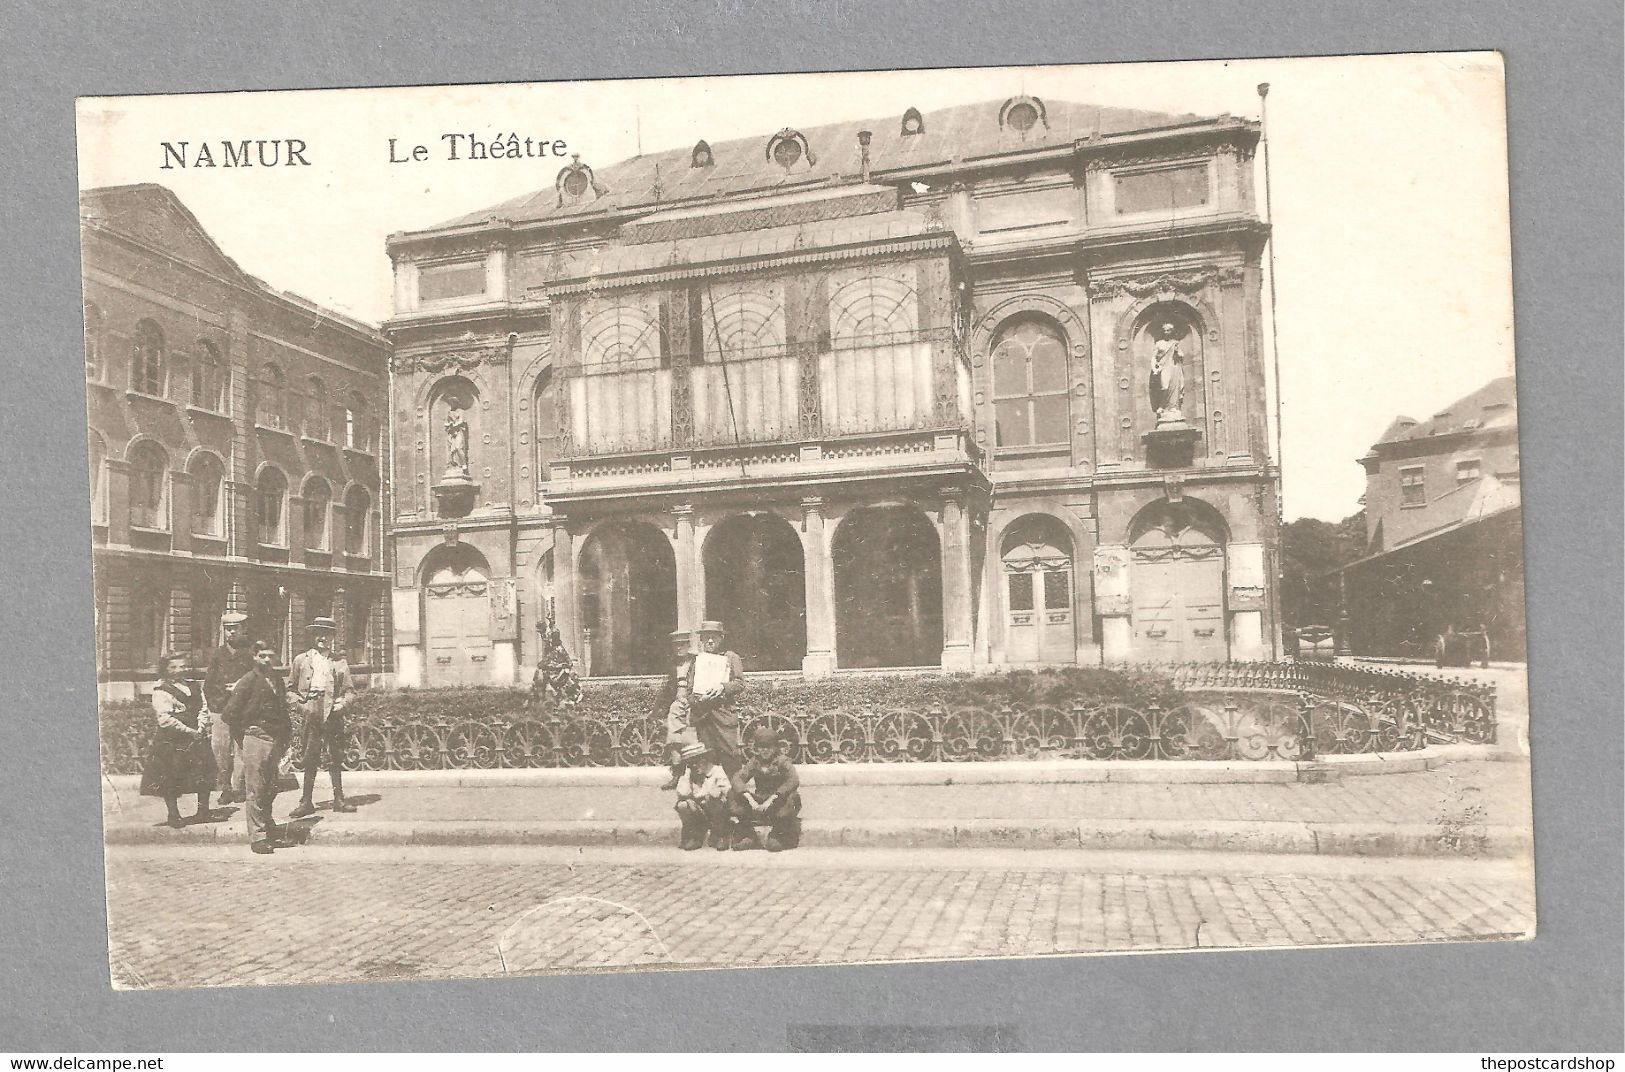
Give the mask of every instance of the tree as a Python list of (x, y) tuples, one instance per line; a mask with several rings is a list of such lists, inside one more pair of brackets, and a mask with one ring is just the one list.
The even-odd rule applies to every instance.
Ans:
[(1282, 530), (1282, 583), (1281, 602), (1284, 625), (1289, 629), (1315, 624), (1334, 626), (1338, 615), (1336, 587), (1322, 576), (1361, 557), (1366, 547), (1364, 509), (1335, 523), (1312, 518), (1301, 518), (1286, 524)]

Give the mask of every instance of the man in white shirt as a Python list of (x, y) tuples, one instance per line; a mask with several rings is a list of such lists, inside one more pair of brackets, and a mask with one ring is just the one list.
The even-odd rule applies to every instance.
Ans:
[(316, 774), (325, 750), (333, 793), (333, 812), (353, 812), (357, 808), (345, 799), (342, 787), (342, 767), (347, 744), (347, 737), (342, 711), (347, 704), (352, 685), (347, 663), (331, 654), (336, 625), (330, 617), (317, 617), (309, 624), (310, 647), (295, 657), (288, 685), (290, 702), (298, 704), (303, 718), (302, 740), (303, 774), (301, 802), (290, 814), (290, 818), (301, 818), (315, 813), (313, 797)]
[(724, 627), (720, 621), (708, 620), (703, 622), (699, 630), (702, 652), (695, 657), (690, 698), (691, 719), (698, 738), (731, 779), (742, 764), (738, 717), (733, 707), (744, 686), (742, 660), (738, 654), (727, 649)]

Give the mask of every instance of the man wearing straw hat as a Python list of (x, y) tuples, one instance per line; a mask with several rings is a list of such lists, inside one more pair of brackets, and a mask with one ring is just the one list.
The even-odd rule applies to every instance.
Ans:
[(695, 657), (690, 688), (690, 717), (700, 743), (706, 746), (731, 779), (741, 766), (741, 748), (738, 717), (733, 707), (744, 686), (742, 659), (738, 654), (726, 648), (724, 627), (720, 621), (706, 620), (700, 626), (701, 653)]
[(316, 617), (306, 628), (311, 641), (308, 649), (295, 657), (288, 686), (290, 700), (299, 704), (303, 718), (303, 777), (301, 802), (290, 814), (290, 818), (301, 818), (315, 813), (313, 798), (315, 778), (324, 750), (328, 759), (334, 812), (352, 812), (357, 809), (345, 799), (342, 787), (342, 768), (347, 741), (342, 711), (348, 702), (351, 680), (347, 664), (330, 654), (336, 626), (330, 617)]

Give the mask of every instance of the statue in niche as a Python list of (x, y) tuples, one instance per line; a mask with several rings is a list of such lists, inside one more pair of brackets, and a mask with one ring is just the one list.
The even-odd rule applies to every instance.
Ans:
[(445, 423), (445, 433), (447, 437), (448, 449), (447, 475), (459, 475), (466, 478), (470, 475), (469, 456), (469, 426), (462, 409), (454, 404), (448, 411)]
[(1158, 330), (1152, 353), (1149, 376), (1149, 398), (1159, 426), (1184, 422), (1182, 410), (1184, 391), (1184, 356), (1181, 351), (1179, 340), (1183, 333), (1171, 322), (1164, 322)]

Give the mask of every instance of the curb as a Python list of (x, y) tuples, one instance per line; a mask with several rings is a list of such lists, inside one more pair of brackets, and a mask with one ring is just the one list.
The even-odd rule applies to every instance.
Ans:
[[(1193, 821), (1095, 820), (1086, 825), (1070, 820), (905, 820), (848, 822), (836, 820), (804, 820), (803, 846), (886, 848), (1017, 848), (1063, 850), (1160, 850), (1311, 855), (1518, 857), (1532, 852), (1530, 834), (1511, 826), (1482, 826), (1460, 829), (1439, 826), (1218, 820)], [(660, 845), (675, 843), (676, 825), (668, 821), (610, 822), (582, 821), (538, 822), (478, 822), (422, 820), (402, 822), (327, 821), (309, 827), (309, 843), (333, 845), (532, 845), (575, 846)], [(107, 845), (242, 843), (245, 837), (239, 823), (176, 830), (142, 825), (109, 826), (106, 831)]]
[[(801, 783), (811, 786), (1119, 783), (1162, 784), (1251, 784), (1325, 781), (1342, 777), (1421, 772), (1453, 761), (1527, 761), (1527, 756), (1505, 747), (1474, 745), (1442, 745), (1411, 752), (1327, 756), (1312, 762), (1275, 760), (1231, 761), (1034, 760), (1030, 761), (820, 764), (798, 765)], [(354, 790), (390, 787), (477, 788), (528, 786), (543, 787), (587, 787), (634, 786), (655, 789), (666, 777), (665, 767), (607, 767), (405, 771), (346, 771), (344, 782)], [(139, 775), (110, 775), (103, 778), (119, 792), (138, 790)]]

